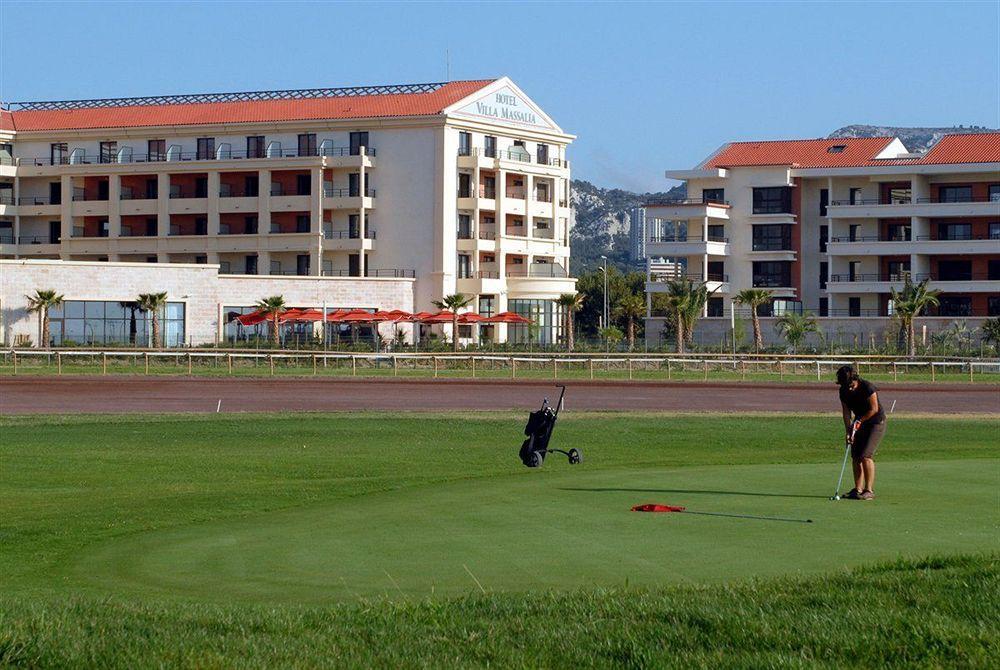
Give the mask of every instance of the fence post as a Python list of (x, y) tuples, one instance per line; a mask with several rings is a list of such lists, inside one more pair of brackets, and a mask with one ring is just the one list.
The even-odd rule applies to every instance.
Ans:
[(628, 379), (631, 380), (633, 379), (633, 374), (632, 359), (628, 357), (627, 361), (628, 365)]
[(106, 375), (107, 373), (107, 354), (106, 352), (102, 352), (102, 374)]
[(668, 357), (667, 360), (667, 364), (668, 380), (671, 380), (672, 376), (672, 370), (671, 361)]
[(703, 360), (704, 370), (704, 381), (707, 381), (708, 377), (708, 360), (707, 358)]
[(356, 376), (357, 374), (357, 359), (356, 355), (352, 355), (351, 359), (352, 361), (352, 376)]
[(969, 370), (969, 375), (970, 383), (974, 383), (973, 374), (973, 363), (971, 360), (968, 362)]
[(472, 378), (475, 379), (476, 377), (476, 359), (475, 355), (470, 356), (471, 362), (471, 366)]
[(893, 372), (893, 377), (894, 381), (898, 381), (897, 368), (897, 362), (894, 360), (892, 364)]
[(553, 379), (557, 379), (557, 359), (554, 355), (553, 358)]
[(57, 374), (61, 375), (61, 352), (57, 352), (56, 354), (57, 362)]
[(745, 359), (741, 359), (740, 363), (741, 367), (741, 381), (745, 381), (746, 379), (746, 361)]
[(148, 376), (149, 374), (149, 353), (145, 351), (144, 356), (144, 374)]
[(512, 355), (511, 360), (511, 377), (512, 379), (516, 378), (516, 360)]
[(228, 374), (232, 376), (233, 366), (232, 368), (233, 361), (232, 354), (228, 352), (227, 357), (227, 362)]
[(930, 367), (931, 379), (933, 383), (935, 380), (935, 366), (933, 361), (929, 362)]
[(816, 362), (816, 371), (817, 381), (821, 381), (820, 370), (820, 362), (818, 359)]
[(192, 374), (192, 355), (189, 351), (188, 356), (188, 375), (191, 376)]
[(398, 360), (396, 355), (393, 355), (392, 359), (393, 371), (393, 375), (394, 377), (398, 376)]
[(13, 375), (17, 375), (17, 353), (16, 351), (12, 351)]
[(269, 360), (270, 374), (272, 377), (274, 374), (274, 358), (273, 354), (269, 354), (268, 357)]
[(317, 376), (317, 355), (313, 353), (312, 358), (313, 376)]
[(593, 358), (589, 358), (589, 375), (591, 380), (595, 379), (594, 378), (594, 363)]
[(778, 361), (779, 375), (779, 380), (783, 380), (783, 362), (780, 358)]

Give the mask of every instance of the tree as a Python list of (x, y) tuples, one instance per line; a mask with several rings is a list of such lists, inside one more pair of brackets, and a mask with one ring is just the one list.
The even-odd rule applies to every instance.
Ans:
[(560, 295), (556, 302), (561, 307), (565, 309), (565, 325), (567, 341), (567, 351), (572, 352), (575, 344), (574, 321), (575, 313), (582, 308), (585, 297), (582, 293), (567, 293)]
[(754, 340), (755, 352), (759, 354), (763, 347), (763, 341), (759, 317), (757, 311), (758, 307), (767, 303), (772, 298), (772, 293), (765, 289), (744, 289), (733, 297), (733, 302), (740, 305), (744, 305), (750, 308)]
[(452, 327), (453, 350), (457, 353), (459, 349), (458, 320), (459, 315), (458, 310), (468, 306), (474, 300), (474, 296), (467, 296), (461, 293), (444, 296), (443, 300), (432, 302), (436, 307), (443, 310), (448, 310), (452, 312)]
[(600, 332), (601, 337), (606, 341), (609, 349), (616, 348), (623, 338), (623, 334), (621, 330), (615, 326), (610, 326), (602, 329)]
[(810, 313), (800, 314), (793, 312), (785, 312), (778, 320), (775, 324), (775, 330), (784, 337), (791, 347), (794, 354), (798, 346), (809, 332), (818, 332), (817, 324), (815, 319)]
[(692, 339), (693, 331), (698, 319), (703, 311), (708, 299), (714, 292), (708, 290), (706, 283), (697, 283), (686, 277), (682, 277), (667, 281), (667, 291), (663, 300), (667, 309), (672, 316), (675, 327), (677, 353), (684, 353), (685, 343)]
[(981, 329), (982, 336), (982, 340), (988, 344), (992, 344), (996, 348), (1000, 349), (1000, 317), (996, 317), (983, 322)]
[(160, 337), (159, 318), (160, 311), (165, 307), (167, 299), (167, 292), (155, 293), (140, 294), (136, 302), (141, 309), (150, 313), (151, 317), (152, 339), (152, 347), (157, 348), (162, 346)]
[(284, 297), (280, 295), (276, 295), (261, 299), (255, 304), (255, 308), (261, 313), (267, 316), (271, 322), (272, 326), (272, 342), (275, 348), (280, 347), (280, 332), (279, 317), (287, 309)]
[(914, 325), (914, 320), (925, 310), (929, 307), (938, 305), (940, 291), (927, 289), (929, 279), (925, 279), (918, 284), (912, 282), (910, 275), (906, 272), (902, 290), (889, 289), (893, 312), (901, 321), (901, 326), (905, 333), (905, 338), (907, 353), (910, 357), (915, 356), (916, 348)]
[(635, 323), (637, 319), (641, 319), (645, 315), (646, 309), (645, 301), (638, 295), (631, 294), (624, 297), (618, 304), (615, 309), (615, 315), (626, 320), (626, 330), (628, 345), (630, 351), (634, 350), (635, 336)]
[(25, 296), (28, 302), (28, 312), (38, 312), (41, 329), (41, 340), (38, 347), (48, 348), (50, 345), (50, 326), (49, 309), (62, 305), (64, 299), (63, 295), (58, 294), (53, 290), (48, 290), (36, 289), (34, 295), (30, 296)]

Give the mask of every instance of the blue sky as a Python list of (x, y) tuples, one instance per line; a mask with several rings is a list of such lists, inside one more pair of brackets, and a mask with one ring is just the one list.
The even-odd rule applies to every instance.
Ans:
[(579, 136), (571, 151), (575, 176), (603, 185), (642, 190), (664, 188), (663, 169), (691, 167), (726, 140), (818, 137), (846, 124), (1000, 126), (1000, 9), (997, 2), (827, 3), (384, 3), (380, 4), (189, 2), (159, 3), (55, 3), (0, 0), (0, 97), (5, 100), (59, 99), (445, 80), (447, 50), (453, 80), (509, 75), (566, 130)]

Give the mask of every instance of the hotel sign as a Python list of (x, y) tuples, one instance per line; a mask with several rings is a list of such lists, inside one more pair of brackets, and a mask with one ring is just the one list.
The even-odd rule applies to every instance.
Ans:
[(459, 109), (454, 113), (520, 125), (549, 129), (555, 129), (551, 125), (534, 105), (508, 87), (504, 87)]

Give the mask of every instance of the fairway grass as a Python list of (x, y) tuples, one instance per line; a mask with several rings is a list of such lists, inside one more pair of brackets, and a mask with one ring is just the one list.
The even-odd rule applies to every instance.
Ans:
[[(180, 666), (703, 666), (876, 664), (988, 667), (997, 665), (999, 421), (988, 418), (894, 418), (880, 452), (878, 500), (829, 502), (842, 456), (840, 416), (598, 414), (566, 412), (556, 427), (555, 444), (582, 449), (585, 463), (573, 467), (552, 455), (541, 470), (525, 470), (515, 458), (525, 416), (508, 414), (343, 414), (0, 418), (0, 575), (0, 665), (97, 667)], [(810, 524), (756, 519), (628, 512), (631, 505), (648, 502), (686, 505), (689, 510), (813, 520)]]

